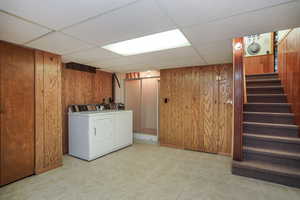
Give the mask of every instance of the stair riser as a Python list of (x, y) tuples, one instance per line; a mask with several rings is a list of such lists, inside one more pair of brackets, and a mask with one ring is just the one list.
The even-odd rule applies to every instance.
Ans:
[(248, 87), (255, 86), (281, 86), (281, 82), (280, 81), (276, 82), (278, 81), (274, 82), (246, 82), (246, 86)]
[(232, 174), (233, 174), (246, 177), (258, 179), (262, 180), (276, 183), (288, 186), (300, 188), (300, 180), (299, 178), (289, 177), (262, 172), (252, 169), (247, 169), (235, 167), (233, 167), (232, 170)]
[(270, 75), (258, 76), (246, 76), (246, 80), (252, 80), (267, 79), (278, 79), (279, 78), (278, 74), (274, 75)]
[(293, 168), (300, 168), (300, 160), (298, 160), (287, 158), (276, 157), (268, 155), (252, 153), (253, 152), (244, 152), (243, 157), (244, 160), (247, 161), (255, 161), (261, 163), (267, 163), (278, 166), (290, 166)]
[(299, 152), (300, 152), (300, 144), (288, 143), (273, 141), (267, 141), (263, 140), (255, 139), (248, 137), (244, 137), (244, 146), (248, 147), (252, 147), (264, 149), (277, 150), (292, 152), (296, 153)]
[(283, 94), (284, 92), (282, 88), (248, 88), (247, 90), (247, 94)]
[(272, 96), (274, 97), (266, 96), (248, 96), (247, 99), (248, 102), (251, 103), (259, 102), (260, 103), (287, 103), (287, 99), (286, 96)]
[(284, 124), (294, 124), (294, 117), (292, 116), (272, 116), (268, 115), (252, 114), (244, 114), (244, 121), (251, 122), (267, 123)]
[(284, 127), (272, 127), (253, 124), (244, 124), (243, 127), (243, 132), (245, 133), (260, 134), (276, 136), (293, 137), (298, 137), (298, 130), (296, 129), (291, 129)]
[(264, 112), (281, 113), (290, 113), (291, 111), (290, 106), (286, 106), (270, 105), (251, 105), (248, 104), (244, 105), (244, 111), (249, 112)]

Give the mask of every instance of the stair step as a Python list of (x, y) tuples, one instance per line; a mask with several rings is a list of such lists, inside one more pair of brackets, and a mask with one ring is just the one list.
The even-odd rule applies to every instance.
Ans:
[(290, 113), (291, 111), (291, 104), (289, 103), (248, 103), (244, 104), (244, 111), (249, 112), (264, 112), (281, 113)]
[(246, 161), (252, 161), (250, 160), (256, 161), (262, 163), (271, 164), (275, 166), (288, 166), (291, 168), (296, 168), (300, 169), (300, 157), (299, 152), (291, 152), (275, 150), (266, 149), (250, 147), (243, 147), (243, 159)]
[(236, 161), (232, 161), (232, 174), (263, 180), (277, 183), (293, 187), (297, 187), (300, 188), (300, 169), (291, 168), (287, 166), (275, 166), (271, 164), (260, 163), (255, 161), (244, 161), (240, 162)]
[(279, 77), (278, 73), (264, 73), (262, 74), (256, 74), (246, 75), (246, 79), (264, 79), (273, 78), (277, 78)]
[(275, 136), (263, 135), (254, 134), (248, 133), (244, 133), (243, 136), (243, 142), (245, 147), (251, 147), (267, 149), (274, 150), (286, 151), (291, 152), (298, 153), (299, 156), (300, 154), (300, 138), (286, 137)]
[(294, 114), (290, 113), (278, 113), (260, 112), (244, 112), (244, 121), (251, 122), (267, 123), (286, 124), (294, 124)]
[(248, 122), (243, 122), (243, 132), (248, 133), (258, 134), (269, 135), (277, 136), (290, 137), (298, 137), (299, 129), (297, 125), (283, 124), (266, 123)]
[(283, 86), (279, 85), (277, 86), (257, 86), (247, 87), (247, 94), (282, 94), (284, 93)]
[[(300, 152), (293, 152), (277, 150), (260, 148), (252, 147), (243, 147), (243, 151), (247, 153), (251, 153), (255, 154), (264, 155), (270, 157), (277, 158), (292, 159), (290, 160), (300, 161)], [(300, 162), (299, 163), (300, 165)]]
[(249, 86), (280, 86), (281, 84), (281, 80), (276, 78), (271, 78), (273, 79), (255, 79), (251, 80), (253, 79), (246, 80), (246, 84), (247, 88)]
[(248, 102), (253, 102), (270, 103), (287, 103), (287, 98), (286, 94), (248, 94), (247, 97)]

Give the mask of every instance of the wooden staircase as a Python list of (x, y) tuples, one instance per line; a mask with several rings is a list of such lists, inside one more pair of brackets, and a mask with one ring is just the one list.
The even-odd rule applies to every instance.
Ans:
[(299, 127), (294, 124), (294, 115), (291, 111), (291, 105), (287, 103), (287, 99), (277, 73), (268, 74), (246, 75), (247, 97), (248, 102), (244, 104), (243, 123), (243, 162), (233, 161), (232, 168), (232, 173), (238, 175), (255, 178), (295, 187), (300, 187), (300, 148)]

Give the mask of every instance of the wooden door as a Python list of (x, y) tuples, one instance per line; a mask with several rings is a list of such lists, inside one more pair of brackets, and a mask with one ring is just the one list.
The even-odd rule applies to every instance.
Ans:
[(0, 69), (1, 105), (1, 184), (6, 184), (27, 176), (34, 174), (34, 51), (32, 50), (5, 43), (0, 43)]
[(202, 99), (203, 95), (201, 93), (203, 92), (201, 75), (202, 72), (200, 68), (192, 68), (191, 70), (187, 70), (185, 76), (185, 86), (191, 89), (187, 89), (184, 94), (185, 98), (184, 115), (185, 117), (184, 122), (185, 126), (184, 131), (184, 148), (186, 149), (200, 151), (204, 151), (204, 139), (203, 134), (204, 130), (203, 125), (204, 125), (202, 111), (203, 107), (202, 106)]
[(217, 130), (219, 135), (218, 142), (218, 153), (226, 155), (230, 155), (232, 150), (232, 147), (233, 119), (233, 70), (232, 66), (229, 65), (219, 66), (219, 78), (220, 76), (218, 91), (219, 96), (218, 97), (218, 103), (219, 107), (218, 109)]
[(183, 113), (184, 105), (184, 98), (185, 100), (184, 93), (184, 75), (185, 71), (181, 69), (175, 69), (171, 70), (161, 70), (161, 77), (160, 88), (160, 145), (170, 146), (178, 148), (183, 148), (184, 144), (184, 132), (183, 134), (184, 126), (183, 128), (184, 123), (183, 118), (184, 120), (184, 111)]

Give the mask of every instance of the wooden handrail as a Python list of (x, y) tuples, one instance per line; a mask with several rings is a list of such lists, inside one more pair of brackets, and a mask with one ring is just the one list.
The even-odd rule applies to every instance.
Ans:
[(242, 147), (243, 141), (243, 109), (245, 89), (244, 85), (245, 85), (244, 79), (245, 79), (243, 63), (243, 38), (241, 37), (233, 39), (233, 61), (234, 93), (234, 121), (233, 154), (233, 160), (240, 161), (244, 160), (243, 159)]

